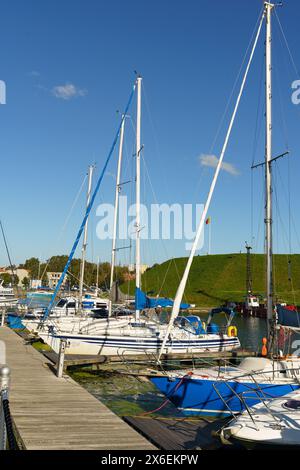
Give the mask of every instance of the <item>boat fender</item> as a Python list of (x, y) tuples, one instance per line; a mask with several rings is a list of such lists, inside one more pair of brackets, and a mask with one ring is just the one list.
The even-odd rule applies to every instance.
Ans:
[(229, 326), (227, 332), (228, 336), (231, 337), (237, 337), (237, 327), (235, 326)]
[(262, 340), (262, 346), (261, 355), (264, 357), (266, 357), (268, 353), (267, 346), (267, 339), (265, 336)]

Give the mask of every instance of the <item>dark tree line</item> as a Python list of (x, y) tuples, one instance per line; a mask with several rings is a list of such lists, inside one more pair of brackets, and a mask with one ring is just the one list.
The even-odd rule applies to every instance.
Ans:
[[(41, 279), (44, 286), (47, 285), (47, 272), (62, 272), (64, 268), (68, 258), (66, 255), (52, 256), (46, 263), (39, 263), (38, 258), (33, 257), (24, 261), (26, 262), (18, 267), (27, 269), (29, 272), (30, 279)], [(85, 265), (85, 270), (84, 283), (88, 286), (96, 286), (97, 272), (97, 265), (86, 260)], [(109, 287), (110, 273), (110, 262), (99, 263), (99, 287), (104, 289)], [(68, 278), (71, 287), (79, 284), (80, 266), (81, 260), (77, 258), (72, 260), (69, 270)], [(115, 266), (115, 279), (120, 283), (124, 283), (128, 271), (128, 267)]]

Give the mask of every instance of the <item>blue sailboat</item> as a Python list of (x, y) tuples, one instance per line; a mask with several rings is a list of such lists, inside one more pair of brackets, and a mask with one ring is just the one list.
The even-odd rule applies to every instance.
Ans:
[[(266, 195), (265, 216), (267, 284), (267, 306), (268, 350), (263, 352), (266, 357), (249, 357), (244, 359), (238, 367), (229, 366), (217, 367), (195, 370), (188, 373), (182, 371), (160, 374), (151, 377), (151, 380), (162, 393), (180, 410), (187, 414), (200, 414), (222, 416), (241, 412), (247, 407), (252, 406), (259, 402), (262, 397), (272, 398), (279, 397), (298, 389), (300, 385), (300, 358), (293, 356), (284, 356), (276, 341), (278, 329), (300, 329), (300, 316), (297, 310), (282, 306), (277, 306), (277, 320), (274, 315), (273, 272), (272, 222), (272, 163), (288, 152), (273, 158), (272, 153), (272, 84), (271, 77), (272, 73), (271, 58), (271, 13), (275, 6), (268, 2), (265, 2), (262, 14), (234, 112), (236, 111), (264, 20), (266, 24), (266, 57), (266, 141), (265, 162), (255, 166), (264, 166), (265, 170)], [(229, 126), (230, 132), (235, 115), (234, 113)], [(223, 161), (224, 147), (219, 161)], [(228, 141), (229, 132), (225, 140), (225, 149)]]

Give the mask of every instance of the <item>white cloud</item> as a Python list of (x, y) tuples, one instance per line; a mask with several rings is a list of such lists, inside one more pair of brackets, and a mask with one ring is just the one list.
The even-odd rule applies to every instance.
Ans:
[(65, 100), (69, 100), (75, 97), (84, 96), (87, 94), (87, 90), (78, 88), (74, 84), (70, 83), (66, 83), (65, 85), (59, 85), (52, 88), (52, 94), (57, 98)]
[[(216, 168), (218, 163), (218, 158), (214, 155), (204, 154), (199, 155), (200, 164), (203, 166), (211, 167), (212, 168)], [(236, 167), (232, 164), (223, 161), (222, 164), (222, 169), (232, 175), (236, 176), (240, 174), (240, 173)]]

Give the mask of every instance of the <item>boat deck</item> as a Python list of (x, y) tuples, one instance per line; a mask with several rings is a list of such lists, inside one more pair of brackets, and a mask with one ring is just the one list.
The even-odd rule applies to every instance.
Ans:
[(149, 450), (156, 449), (153, 445), (68, 376), (59, 379), (53, 372), (53, 367), (47, 359), (8, 327), (0, 327), (0, 340), (5, 342), (6, 348), (6, 361), (11, 370), (10, 404), (11, 412), (21, 446), (25, 449), (32, 450)]

